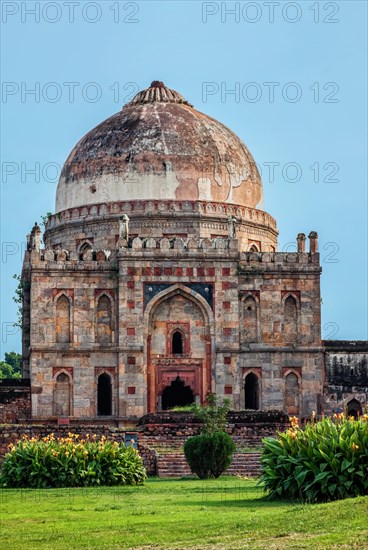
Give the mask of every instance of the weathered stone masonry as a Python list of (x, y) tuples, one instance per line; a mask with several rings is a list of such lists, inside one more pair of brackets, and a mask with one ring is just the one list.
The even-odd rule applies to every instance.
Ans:
[(355, 409), (364, 408), (367, 397), (363, 375), (367, 363), (361, 363), (358, 385), (338, 383), (346, 356), (333, 358), (333, 350), (326, 351), (321, 340), (320, 267), (317, 232), (310, 232), (307, 251), (305, 233), (297, 235), (297, 253), (278, 253), (276, 221), (263, 208), (262, 182), (252, 155), (238, 137), (221, 123), (196, 110), (177, 92), (156, 81), (117, 113), (86, 134), (71, 151), (62, 171), (56, 195), (56, 213), (48, 219), (41, 247), (41, 231), (36, 223), (29, 236), (22, 275), (24, 285), (23, 324), (23, 376), (30, 379), (33, 421), (54, 422), (60, 419), (74, 423), (89, 422), (122, 426), (135, 424), (142, 415), (193, 402), (203, 403), (209, 391), (231, 398), (233, 409), (274, 409), (307, 418), (313, 411), (334, 410), (356, 400)]
[[(230, 396), (236, 409), (245, 408), (244, 379), (250, 374), (256, 375), (259, 385), (259, 408), (283, 410), (288, 377), (296, 379), (299, 397), (287, 406), (290, 413), (307, 415), (313, 410), (321, 410), (322, 365), (323, 355), (318, 333), (319, 319), (319, 254), (238, 253), (236, 240), (219, 240), (208, 240), (208, 248), (204, 250), (199, 242), (189, 250), (183, 240), (179, 239), (165, 249), (143, 248), (141, 243), (133, 242), (132, 247), (112, 252), (108, 260), (92, 261), (70, 260), (49, 260), (48, 250), (29, 253), (24, 266), (24, 276), (29, 275), (32, 310), (37, 322), (31, 324), (32, 355), (30, 365), (32, 376), (32, 415), (38, 419), (65, 416), (84, 419), (97, 417), (97, 378), (106, 372), (112, 380), (112, 416), (117, 419), (137, 418), (160, 407), (163, 391), (179, 374), (190, 387), (200, 403), (209, 391)], [(99, 342), (99, 300), (111, 301), (111, 316), (107, 341)], [(187, 353), (177, 355), (170, 353), (170, 338), (174, 329), (187, 333)], [(285, 343), (286, 303), (291, 298), (295, 311), (295, 321)], [(249, 336), (246, 332), (246, 317), (251, 306), (257, 321), (257, 331)], [(67, 388), (60, 389), (58, 379), (63, 374)], [(64, 304), (61, 317), (56, 310), (61, 298)], [(211, 298), (203, 298), (211, 287)], [(56, 341), (64, 330), (64, 341)], [(64, 407), (58, 405), (59, 398), (64, 402)]]

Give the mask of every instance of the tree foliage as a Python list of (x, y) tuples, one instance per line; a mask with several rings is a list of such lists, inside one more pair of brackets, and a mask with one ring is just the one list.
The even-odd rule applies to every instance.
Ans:
[(17, 322), (13, 325), (22, 328), (23, 318), (23, 307), (24, 293), (29, 287), (29, 282), (22, 279), (21, 275), (13, 274), (13, 278), (18, 281), (17, 286), (15, 290), (15, 294), (12, 299), (18, 305), (17, 314)]
[(224, 432), (218, 431), (210, 434), (206, 433), (189, 438), (184, 445), (184, 451), (186, 459), (192, 472), (197, 475), (200, 479), (217, 478), (229, 467), (232, 461), (232, 456), (235, 450), (235, 445), (230, 435)]
[(218, 398), (215, 394), (209, 394), (207, 397), (207, 404), (204, 406), (194, 405), (193, 409), (197, 417), (202, 423), (201, 433), (209, 435), (221, 431), (225, 431), (229, 410), (230, 412), (231, 403), (230, 399), (226, 398), (221, 401)]
[(229, 399), (224, 399), (220, 402), (215, 394), (210, 394), (207, 398), (207, 405), (203, 406), (194, 405), (192, 409), (202, 424), (200, 435), (189, 438), (184, 445), (184, 454), (192, 472), (198, 475), (201, 479), (216, 478), (230, 466), (235, 449), (235, 445), (230, 435), (225, 432), (227, 422), (227, 418), (231, 403)]
[(22, 359), (21, 354), (14, 352), (5, 352), (4, 361), (0, 361), (0, 379), (10, 378), (21, 379)]

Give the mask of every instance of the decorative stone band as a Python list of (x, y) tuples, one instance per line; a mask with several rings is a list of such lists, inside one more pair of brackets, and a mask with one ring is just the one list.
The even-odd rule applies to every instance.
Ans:
[(171, 216), (179, 214), (187, 215), (194, 214), (216, 218), (227, 218), (231, 216), (235, 216), (241, 221), (245, 221), (269, 228), (277, 232), (276, 222), (274, 218), (266, 212), (259, 210), (233, 204), (197, 201), (137, 201), (126, 201), (96, 204), (72, 209), (67, 209), (49, 217), (45, 227), (47, 231), (71, 221), (77, 220), (86, 221), (97, 219), (115, 217), (117, 218), (123, 214), (134, 217), (142, 215), (161, 216)]
[(255, 264), (262, 266), (271, 266), (277, 270), (278, 266), (285, 265), (289, 268), (298, 264), (302, 267), (312, 264), (319, 267), (320, 257), (319, 253), (287, 253), (277, 252), (273, 253), (238, 252), (238, 240), (217, 238), (211, 239), (185, 239), (181, 238), (169, 239), (156, 239), (150, 238), (146, 239), (134, 238), (134, 240), (118, 242), (118, 250), (88, 250), (81, 256), (77, 251), (72, 251), (49, 249), (34, 250), (25, 252), (25, 263), (29, 262), (33, 265), (42, 264), (64, 265), (65, 263), (78, 264), (94, 264), (100, 268), (105, 264), (107, 269), (116, 268), (116, 260), (120, 258), (126, 258), (139, 256), (152, 258), (153, 249), (157, 258), (182, 256), (188, 258), (192, 255), (197, 257), (198, 253), (231, 259), (239, 262), (239, 274), (250, 269), (254, 269)]
[(248, 266), (255, 263), (272, 264), (311, 264), (315, 264), (319, 265), (320, 259), (319, 253), (293, 253), (271, 252), (260, 253), (252, 252), (241, 252), (239, 255), (240, 259), (239, 270), (241, 271), (242, 267), (246, 268)]

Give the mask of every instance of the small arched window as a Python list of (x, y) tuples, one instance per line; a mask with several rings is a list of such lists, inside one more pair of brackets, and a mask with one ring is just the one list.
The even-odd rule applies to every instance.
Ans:
[(183, 354), (183, 336), (181, 332), (179, 331), (175, 331), (172, 336), (172, 354), (179, 354), (177, 355)]
[(249, 250), (249, 252), (256, 253), (258, 253), (259, 252), (258, 247), (254, 244), (252, 244)]
[(56, 328), (55, 326), (56, 342), (59, 343), (70, 343), (70, 302), (68, 298), (63, 294), (57, 299), (56, 306)]
[(259, 382), (258, 377), (253, 373), (251, 373), (246, 376), (245, 381), (244, 387), (245, 409), (249, 409), (258, 410), (259, 408)]
[(112, 342), (112, 307), (110, 298), (104, 294), (99, 298), (97, 305), (97, 342), (101, 344), (106, 344)]
[(93, 252), (92, 251), (92, 247), (90, 243), (88, 242), (84, 242), (79, 248), (79, 260), (83, 260), (84, 258), (84, 254), (89, 251)]
[(64, 373), (60, 373), (56, 379), (54, 395), (53, 410), (54, 415), (59, 417), (66, 416), (70, 416), (70, 381), (68, 376)]
[(102, 373), (98, 378), (97, 399), (97, 414), (100, 416), (108, 416), (112, 415), (112, 385), (110, 376), (106, 373)]

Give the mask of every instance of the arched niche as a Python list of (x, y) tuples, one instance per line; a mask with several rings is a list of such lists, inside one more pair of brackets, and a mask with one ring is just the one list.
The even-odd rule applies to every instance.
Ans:
[(253, 295), (249, 294), (241, 301), (241, 341), (245, 343), (254, 343), (259, 341), (259, 305), (257, 300)]
[(53, 399), (53, 412), (54, 416), (61, 417), (66, 417), (70, 416), (71, 412), (71, 385), (69, 376), (64, 372), (60, 372), (57, 376), (55, 380), (54, 394)]
[(286, 412), (290, 415), (300, 415), (300, 407), (299, 403), (300, 397), (300, 383), (299, 378), (295, 372), (291, 372), (286, 373), (284, 377), (284, 400)]
[(71, 306), (70, 299), (65, 294), (61, 294), (56, 300), (55, 313), (55, 339), (56, 343), (69, 343), (71, 340)]
[(101, 344), (107, 344), (112, 343), (113, 337), (113, 306), (111, 298), (106, 294), (101, 294), (97, 300), (96, 315), (96, 341)]
[(283, 331), (284, 339), (285, 344), (291, 344), (297, 342), (298, 334), (298, 316), (299, 304), (297, 298), (293, 294), (289, 294), (283, 299), (284, 315)]

